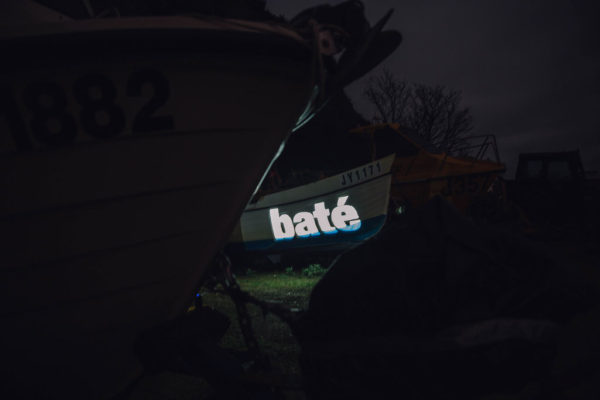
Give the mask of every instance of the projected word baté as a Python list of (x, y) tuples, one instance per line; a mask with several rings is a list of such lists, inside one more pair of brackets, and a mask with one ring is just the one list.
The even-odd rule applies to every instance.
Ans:
[(299, 212), (294, 215), (293, 218), (286, 214), (280, 214), (278, 208), (273, 208), (269, 210), (271, 226), (275, 240), (288, 240), (296, 237), (305, 238), (313, 236), (318, 236), (322, 233), (327, 234), (333, 234), (338, 233), (338, 230), (344, 232), (352, 232), (361, 228), (361, 222), (357, 210), (352, 206), (346, 203), (348, 196), (340, 196), (337, 201), (337, 206), (330, 211), (323, 202), (315, 203), (313, 212)]

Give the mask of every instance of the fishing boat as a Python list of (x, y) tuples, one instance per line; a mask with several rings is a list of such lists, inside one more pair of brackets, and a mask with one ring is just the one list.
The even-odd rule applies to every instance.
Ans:
[(265, 195), (246, 207), (230, 239), (229, 250), (233, 252), (245, 251), (272, 254), (299, 251), (315, 253), (320, 252), (337, 252), (351, 248), (376, 235), (386, 221), (390, 191), (391, 169), (394, 159), (394, 154), (372, 162), (315, 182)]
[[(462, 150), (476, 150), (470, 155), (451, 155), (426, 142), (408, 129), (394, 123), (363, 126), (349, 131), (352, 138), (366, 145), (372, 159), (392, 153), (396, 154), (392, 169), (392, 184), (390, 200), (395, 212), (402, 213), (406, 209), (422, 206), (432, 198), (439, 195), (445, 198), (459, 210), (464, 213), (476, 204), (481, 197), (493, 190), (498, 178), (505, 170), (505, 166), (500, 162), (495, 140), (491, 135), (472, 137), (471, 143)], [(492, 160), (485, 157), (491, 150)]]
[(122, 390), (142, 369), (131, 348), (138, 334), (184, 313), (211, 258), (226, 241), (248, 201), (291, 130), (305, 122), (325, 99), (323, 89), (327, 74), (320, 59), (324, 56), (313, 36), (303, 36), (287, 24), (191, 15), (120, 16), (118, 9), (94, 14), (89, 1), (80, 2), (91, 14), (83, 19), (29, 0), (2, 5), (0, 83), (0, 328), (0, 388), (18, 389), (23, 398), (107, 398)]

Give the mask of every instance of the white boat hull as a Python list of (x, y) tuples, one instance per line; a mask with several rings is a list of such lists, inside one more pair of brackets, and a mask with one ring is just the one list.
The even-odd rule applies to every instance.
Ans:
[[(232, 252), (248, 251), (274, 254), (293, 251), (314, 252), (336, 252), (353, 247), (376, 235), (386, 221), (390, 191), (391, 176), (390, 172), (394, 156), (392, 155), (312, 183), (266, 195), (254, 203), (247, 206), (231, 237), (228, 249)], [(340, 207), (356, 214), (340, 221), (340, 212), (334, 211)], [(325, 210), (327, 220), (317, 217), (320, 202)], [(329, 229), (322, 229), (328, 225)]]
[[(0, 253), (0, 342), (2, 346), (2, 375), (27, 378), (26, 393), (45, 393), (58, 398), (104, 398), (117, 392), (141, 370), (132, 352), (132, 343), (141, 332), (184, 312), (207, 265), (226, 239), (269, 163), (306, 105), (312, 90), (310, 51), (304, 52), (300, 40), (267, 27), (235, 28), (222, 20), (216, 28), (190, 18), (139, 18), (102, 25), (102, 21), (87, 21), (59, 24), (32, 33), (4, 36), (1, 44), (11, 50), (16, 42), (32, 49), (31, 61), (16, 58), (2, 66), (3, 116), (0, 121), (0, 234), (2, 245)], [(207, 30), (236, 37), (250, 30), (249, 46), (261, 44), (260, 35), (276, 38), (278, 48), (286, 45), (294, 51), (287, 55), (264, 50), (258, 55), (236, 53), (225, 45), (220, 49), (185, 48), (186, 36), (201, 38)], [(169, 96), (145, 118), (152, 123), (135, 125), (141, 109), (158, 96), (162, 85), (158, 76), (167, 81)], [(173, 49), (161, 42), (153, 53), (151, 40), (142, 40), (135, 28), (141, 24), (154, 36), (174, 34)], [(93, 43), (111, 43), (99, 48), (82, 48), (82, 55), (63, 51), (63, 42), (84, 41), (87, 34)], [(72, 58), (52, 58), (52, 51), (39, 50), (40, 42), (52, 43), (61, 55), (71, 54)], [(118, 46), (120, 40), (140, 41), (140, 49)], [(116, 122), (118, 133), (110, 132), (102, 139), (102, 127)], [(65, 131), (64, 115), (75, 124), (74, 137)], [(37, 129), (34, 120), (47, 118)], [(121, 123), (113, 108), (125, 118)]]

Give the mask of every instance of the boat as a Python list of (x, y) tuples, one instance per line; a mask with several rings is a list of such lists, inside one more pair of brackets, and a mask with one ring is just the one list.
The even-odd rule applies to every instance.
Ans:
[(305, 253), (332, 252), (339, 252), (351, 249), (378, 233), (386, 221), (390, 191), (391, 169), (394, 159), (394, 154), (388, 156), (329, 177), (307, 184), (265, 195), (246, 207), (230, 239), (228, 251), (232, 253), (241, 252), (277, 254), (301, 251)]
[[(467, 145), (456, 155), (452, 155), (437, 148), (424, 140), (407, 128), (395, 123), (386, 123), (363, 126), (350, 130), (351, 139), (361, 143), (369, 150), (372, 159), (392, 153), (396, 154), (392, 169), (392, 185), (390, 199), (395, 213), (404, 213), (406, 209), (420, 207), (436, 196), (442, 196), (461, 212), (466, 213), (472, 208), (477, 206), (480, 199), (496, 189), (498, 178), (505, 170), (505, 166), (500, 162), (495, 140), (492, 135), (476, 136), (467, 139)], [(491, 149), (493, 154), (491, 159), (486, 157)]]
[(327, 98), (323, 93), (327, 74), (321, 60), (324, 56), (315, 40), (321, 31), (303, 35), (287, 24), (197, 15), (143, 15), (121, 16), (117, 8), (94, 13), (92, 1), (75, 2), (90, 13), (78, 19), (48, 2), (25, 1), (1, 5), (0, 44), (3, 60), (0, 66), (0, 298), (0, 392), (18, 391), (16, 398), (108, 398), (122, 391), (143, 369), (131, 347), (140, 333), (184, 314), (212, 257), (225, 243), (245, 207), (291, 131), (306, 122)]

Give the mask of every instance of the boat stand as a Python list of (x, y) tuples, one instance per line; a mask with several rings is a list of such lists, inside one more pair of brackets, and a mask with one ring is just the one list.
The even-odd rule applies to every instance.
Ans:
[(113, 400), (128, 400), (143, 379), (164, 372), (171, 372), (205, 379), (216, 393), (212, 398), (283, 399), (282, 390), (303, 390), (303, 386), (299, 377), (283, 375), (272, 371), (268, 357), (261, 351), (252, 327), (252, 322), (246, 307), (247, 302), (257, 305), (266, 313), (271, 312), (290, 324), (297, 320), (299, 313), (296, 309), (289, 310), (281, 305), (262, 301), (241, 290), (231, 270), (231, 262), (223, 253), (215, 258), (215, 273), (207, 278), (202, 284), (216, 287), (218, 283), (224, 290), (212, 289), (218, 293), (224, 293), (230, 296), (235, 305), (241, 330), (248, 350), (237, 352), (224, 349), (218, 344), (230, 326), (229, 318), (220, 312), (208, 307), (203, 306), (201, 296), (196, 296), (194, 305), (188, 312), (176, 319), (156, 327), (140, 335), (134, 346), (134, 351), (144, 366), (144, 373)]

